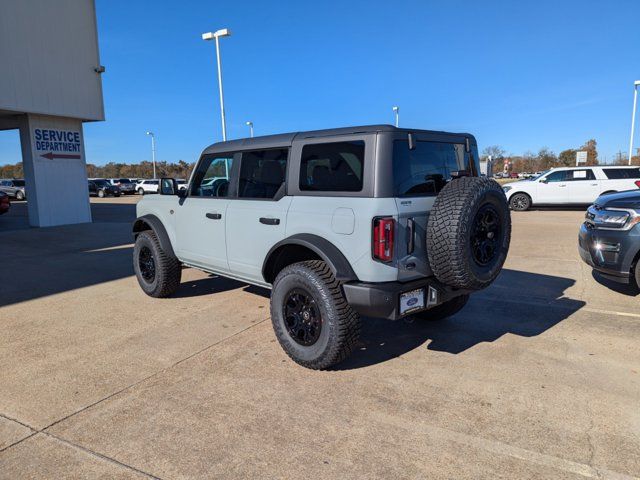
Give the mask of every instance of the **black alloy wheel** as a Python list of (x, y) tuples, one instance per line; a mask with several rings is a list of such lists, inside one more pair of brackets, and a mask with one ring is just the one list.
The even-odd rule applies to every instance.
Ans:
[(285, 298), (283, 307), (285, 324), (288, 333), (295, 342), (303, 346), (310, 346), (316, 343), (319, 339), (322, 327), (322, 320), (318, 306), (312, 296), (304, 290), (299, 288), (295, 288), (289, 292)]
[(144, 245), (140, 250), (138, 261), (141, 274), (142, 278), (148, 283), (153, 283), (156, 275), (156, 271), (155, 262), (151, 249)]
[(500, 243), (502, 239), (501, 228), (500, 215), (492, 204), (485, 204), (479, 209), (474, 220), (471, 231), (471, 244), (473, 259), (481, 266), (487, 265), (493, 261), (500, 248)]

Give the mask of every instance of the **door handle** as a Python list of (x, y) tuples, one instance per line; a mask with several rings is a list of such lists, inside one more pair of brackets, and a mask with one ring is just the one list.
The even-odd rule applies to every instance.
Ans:
[(566, 184), (562, 184), (558, 186), (561, 187), (563, 187), (561, 188), (568, 186)]
[(222, 215), (219, 213), (206, 213), (206, 216), (207, 218), (217, 220), (222, 218)]
[(262, 217), (259, 219), (260, 223), (267, 225), (279, 225), (280, 223), (280, 219), (276, 218), (272, 218)]
[(598, 186), (598, 183), (592, 183), (591, 186)]

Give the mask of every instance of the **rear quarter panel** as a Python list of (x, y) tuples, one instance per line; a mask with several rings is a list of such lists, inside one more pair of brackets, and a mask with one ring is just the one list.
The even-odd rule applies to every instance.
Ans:
[(285, 238), (300, 233), (308, 233), (320, 236), (331, 242), (342, 252), (361, 281), (380, 282), (397, 280), (397, 270), (394, 266), (373, 260), (371, 251), (372, 233), (372, 219), (377, 216), (391, 216), (398, 221), (398, 212), (395, 199), (391, 198), (324, 197), (314, 196), (295, 196), (292, 201), (287, 217)]

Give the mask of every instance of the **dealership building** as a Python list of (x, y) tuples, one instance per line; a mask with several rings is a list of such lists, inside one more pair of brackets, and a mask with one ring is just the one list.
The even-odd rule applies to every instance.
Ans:
[(99, 59), (95, 6), (94, 0), (2, 0), (0, 4), (0, 110), (0, 130), (19, 129), (30, 225), (38, 227), (90, 222), (91, 214), (88, 193), (83, 128), (83, 122), (104, 120), (101, 75), (104, 71)]

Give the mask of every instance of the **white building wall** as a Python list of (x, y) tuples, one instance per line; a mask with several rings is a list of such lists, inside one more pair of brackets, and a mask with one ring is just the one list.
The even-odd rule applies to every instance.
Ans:
[[(80, 120), (29, 114), (24, 117), (20, 126), (20, 132), (30, 226), (40, 227), (91, 222), (91, 213), (89, 201), (82, 124)], [(78, 134), (79, 140), (79, 149), (70, 151), (58, 143), (51, 145), (38, 143), (38, 136), (44, 130), (65, 133), (71, 136)]]
[(95, 9), (94, 0), (0, 0), (0, 111), (26, 112), (69, 117), (85, 120), (104, 120), (101, 77), (94, 69), (100, 66), (98, 47)]

